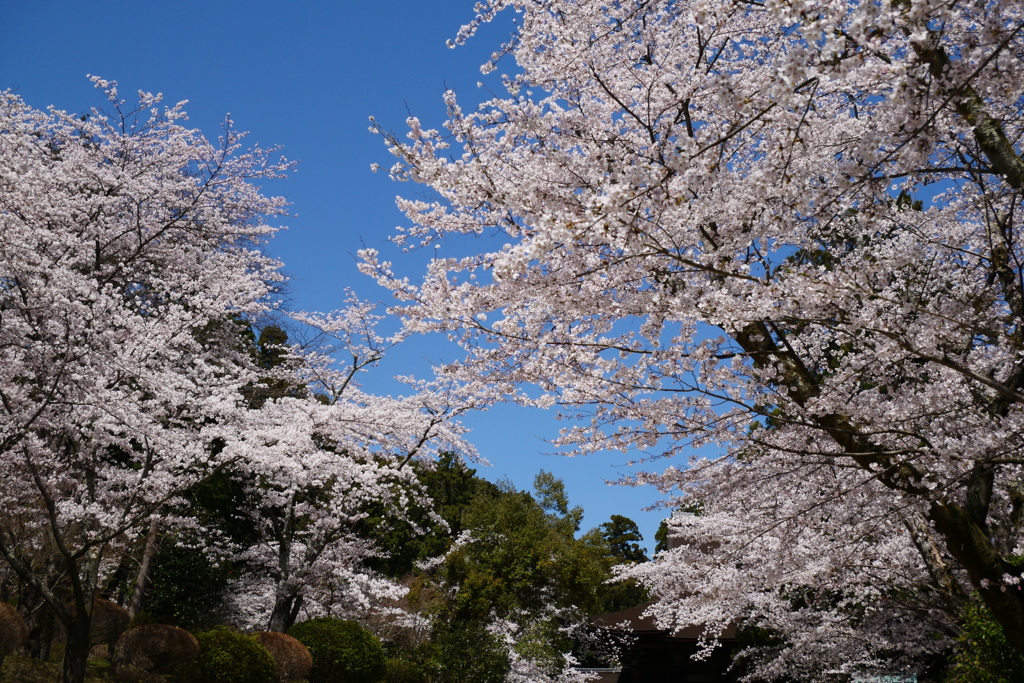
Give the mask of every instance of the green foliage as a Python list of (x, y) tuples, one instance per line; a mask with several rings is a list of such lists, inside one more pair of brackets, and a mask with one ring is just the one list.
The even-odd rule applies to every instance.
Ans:
[(155, 624), (169, 624), (191, 631), (209, 628), (220, 621), (216, 611), (230, 576), (230, 568), (227, 564), (218, 565), (211, 561), (209, 556), (200, 549), (176, 544), (174, 538), (167, 538), (161, 545), (160, 550), (154, 558), (153, 570), (150, 576), (150, 587), (146, 590), (144, 606), (145, 612), (136, 622)]
[(309, 650), (313, 659), (313, 668), (309, 678), (309, 683), (377, 683), (384, 680), (386, 669), (386, 659), (380, 642), (375, 635), (357, 623), (329, 617), (321, 617), (297, 624), (289, 630), (289, 634), (304, 644)]
[[(403, 577), (413, 572), (416, 562), (442, 555), (447, 551), (452, 539), (462, 532), (462, 514), (477, 495), (498, 490), (493, 484), (476, 476), (476, 470), (468, 468), (453, 453), (443, 453), (432, 469), (418, 466), (417, 475), (426, 497), (432, 502), (430, 506), (411, 509), (411, 518), (422, 532), (418, 532), (406, 523), (395, 523), (393, 515), (389, 515), (382, 505), (369, 511), (370, 516), (361, 525), (362, 535), (374, 540), (389, 556), (371, 560), (368, 564), (374, 569), (394, 578)], [(432, 512), (444, 520), (443, 524), (432, 517)]]
[[(462, 671), (443, 680), (501, 681), (508, 666), (507, 646), (486, 631), (484, 625), (496, 618), (516, 622), (518, 630), (515, 647), (517, 654), (554, 673), (563, 666), (563, 654), (574, 646), (564, 627), (584, 618), (584, 614), (599, 612), (607, 587), (601, 584), (609, 577), (608, 545), (595, 532), (576, 538), (582, 511), (570, 507), (561, 481), (543, 472), (536, 480), (536, 497), (504, 483), (479, 492), (463, 510), (460, 523), (471, 539), (450, 552), (438, 570), (440, 582), (448, 588), (446, 600), (437, 606), (433, 661), (437, 664), (429, 671)], [(464, 658), (465, 651), (474, 652), (472, 662)], [(472, 643), (488, 643), (488, 651)]]
[(200, 549), (177, 544), (173, 538), (166, 538), (156, 556), (144, 605), (145, 614), (136, 620), (142, 622), (171, 624), (190, 630), (205, 628), (218, 622), (216, 611), (228, 581), (230, 569), (225, 565), (218, 565)]
[(476, 476), (476, 470), (468, 468), (454, 454), (446, 453), (439, 458), (434, 469), (424, 471), (420, 476), (427, 493), (433, 502), (437, 513), (446, 521), (451, 537), (457, 537), (463, 530), (463, 514), (478, 496), (499, 494), (499, 488), (491, 482)]
[[(587, 534), (594, 534), (596, 543), (600, 543), (605, 549), (605, 559), (608, 575), (612, 575), (611, 568), (619, 565), (640, 563), (648, 561), (645, 551), (639, 544), (643, 538), (635, 522), (627, 517), (613, 514), (608, 522), (602, 524)], [(616, 612), (638, 606), (650, 600), (649, 592), (634, 580), (621, 580), (603, 585), (599, 591), (600, 601), (595, 611), (602, 613)]]
[[(263, 370), (269, 370), (285, 367), (290, 363), (287, 333), (277, 325), (268, 325), (261, 330), (257, 338), (251, 330), (248, 335), (250, 345), (250, 353), (256, 365)], [(246, 387), (243, 392), (250, 408), (259, 409), (269, 400), (287, 397), (301, 397), (307, 395), (307, 389), (289, 379), (275, 377), (268, 373), (257, 382)]]
[(283, 329), (276, 325), (268, 325), (262, 329), (255, 343), (253, 354), (258, 366), (264, 369), (271, 369), (283, 365), (287, 353), (288, 335)]
[(587, 611), (597, 605), (599, 586), (608, 576), (601, 546), (592, 544), (587, 538), (575, 539), (578, 517), (566, 508), (566, 514), (546, 512), (531, 495), (506, 486), (495, 493), (486, 492), (477, 495), (463, 513), (461, 525), (472, 533), (473, 541), (452, 552), (443, 567), (444, 579), (449, 585), (459, 587), (451, 604), (453, 618), (483, 621), (493, 612), (501, 618), (520, 611), (541, 612), (549, 603), (559, 607), (575, 606)]
[(1024, 655), (1016, 651), (1008, 641), (1003, 630), (980, 599), (976, 599), (967, 605), (962, 615), (964, 620), (957, 648), (952, 658), (950, 668), (947, 674), (946, 683), (1012, 683), (1024, 680)]
[(594, 613), (612, 613), (636, 607), (650, 601), (651, 597), (647, 589), (633, 579), (613, 582), (602, 587), (601, 599)]
[(187, 492), (188, 498), (192, 512), (203, 526), (217, 530), (233, 542), (240, 545), (250, 545), (257, 542), (258, 538), (250, 519), (240, 512), (248, 503), (246, 489), (249, 484), (235, 472), (230, 472), (221, 470), (204, 480)]
[(385, 683), (426, 683), (427, 679), (420, 666), (413, 662), (403, 659), (394, 658), (386, 660), (386, 666)]
[(487, 631), (481, 622), (462, 621), (449, 624), (437, 632), (432, 642), (420, 648), (416, 653), (423, 663), (423, 667), (430, 675), (431, 683), (503, 683), (510, 668), (510, 663), (506, 649), (498, 637)]
[(200, 646), (200, 652), (196, 660), (197, 679), (199, 683), (273, 683), (276, 676), (276, 667), (269, 652), (255, 637), (227, 627), (218, 627), (197, 636)]
[(601, 534), (608, 545), (612, 556), (622, 563), (637, 563), (646, 562), (648, 559), (644, 550), (639, 544), (643, 538), (635, 522), (631, 519), (622, 515), (612, 514), (609, 521), (600, 525)]
[(654, 550), (655, 554), (661, 552), (668, 550), (668, 528), (667, 521), (662, 520), (655, 534), (655, 538), (656, 544)]
[(570, 509), (567, 495), (563, 481), (547, 471), (541, 470), (534, 479), (534, 489), (537, 501), (541, 508), (550, 514), (555, 515), (573, 524), (573, 532), (578, 531), (584, 512), (582, 508), (577, 506)]

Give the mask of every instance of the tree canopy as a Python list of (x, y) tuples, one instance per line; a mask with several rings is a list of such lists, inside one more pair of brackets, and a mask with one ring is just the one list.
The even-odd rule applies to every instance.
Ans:
[[(284, 174), (291, 165), (258, 148), (247, 151), (228, 121), (217, 145), (183, 126), (184, 106), (162, 107), (159, 96), (142, 93), (134, 106), (119, 98), (115, 84), (94, 78), (110, 102), (82, 117), (31, 108), (11, 92), (0, 93), (0, 470), (2, 583), (27, 595), (37, 640), (53, 614), (67, 636), (61, 680), (81, 681), (89, 652), (93, 599), (131, 591), (134, 611), (143, 601), (151, 563), (160, 562), (154, 611), (181, 621), (232, 617), (239, 623), (283, 630), (299, 616), (346, 611), (401, 595), (405, 589), (373, 572), (364, 561), (385, 551), (357, 532), (375, 504), (394, 520), (404, 520), (414, 503), (426, 504), (411, 463), (444, 450), (474, 457), (456, 417), (474, 404), (447, 381), (411, 383), (407, 395), (380, 397), (362, 390), (360, 380), (402, 336), (379, 336), (374, 305), (348, 296), (343, 310), (318, 314), (280, 312), (278, 263), (261, 250), (276, 229), (267, 222), (283, 213), (283, 199), (264, 196), (257, 184)], [(316, 335), (307, 348), (289, 342), (284, 328), (267, 322), (272, 314)], [(191, 594), (166, 584), (182, 580), (206, 582)], [(182, 605), (191, 597), (210, 601), (203, 605)]]
[[(1013, 676), (1024, 652), (1024, 251), (1019, 228), (1024, 194), (1024, 5), (1006, 0), (483, 0), (457, 43), (504, 11), (517, 13), (515, 33), (483, 70), (514, 62), (487, 100), (470, 108), (448, 91), (446, 122), (435, 130), (410, 117), (406, 136), (379, 130), (396, 159), (391, 176), (427, 186), (426, 197), (398, 200), (410, 221), (395, 238), (404, 247), (431, 245), (464, 234), (493, 236), (459, 258), (433, 258), (420, 281), (397, 275), (373, 248), (361, 250), (362, 268), (393, 293), (404, 328), (384, 337), (376, 307), (351, 295), (340, 312), (287, 314), (316, 340), (302, 347), (264, 316), (280, 312), (280, 264), (261, 252), (285, 206), (260, 188), (291, 167), (271, 150), (249, 149), (228, 120), (217, 143), (184, 126), (185, 111), (144, 92), (129, 106), (111, 82), (93, 79), (109, 103), (82, 116), (30, 107), (12, 92), (0, 93), (0, 578), (33, 601), (33, 638), (57, 621), (66, 634), (62, 679), (83, 678), (95, 597), (143, 598), (151, 560), (167, 575), (192, 572), (228, 602), (221, 616), (281, 630), (301, 615), (395, 616), (396, 630), (426, 630), (441, 658), (487, 636), (486, 676), (539, 681), (568, 676), (567, 634), (586, 614), (651, 593), (650, 614), (668, 631), (703, 626), (707, 645), (733, 624), (748, 636), (744, 669), (754, 678), (815, 680), (927, 671), (955, 650), (951, 676)], [(532, 493), (482, 483), (462, 464), (475, 456), (457, 419), (463, 411), (505, 398), (575, 416), (557, 443), (578, 455), (614, 448), (669, 460), (631, 480), (660, 486), (673, 510), (653, 561), (645, 562), (634, 525), (619, 516), (586, 535), (559, 479), (541, 472)], [(397, 344), (416, 332), (440, 332), (463, 346), (465, 356), (397, 397), (372, 395), (359, 382)], [(613, 566), (634, 584), (616, 593), (599, 588)], [(426, 612), (402, 609), (418, 589), (434, 598)]]
[[(269, 307), (279, 265), (259, 250), (275, 229), (265, 221), (282, 212), (283, 199), (264, 196), (256, 184), (288, 170), (261, 150), (242, 151), (240, 135), (227, 124), (218, 145), (182, 126), (182, 106), (161, 108), (158, 96), (143, 93), (134, 107), (119, 99), (115, 84), (93, 79), (109, 98), (109, 112), (95, 109), (79, 118), (57, 110), (37, 111), (9, 92), (0, 93), (0, 314), (0, 450), (2, 466), (0, 552), (9, 567), (45, 601), (70, 635), (64, 661), (64, 680), (80, 679), (88, 652), (89, 615), (98, 582), (168, 501), (222, 465), (223, 430), (231, 430), (241, 387), (255, 375), (233, 321), (239, 316), (257, 316)], [(58, 591), (54, 578), (68, 577)], [(39, 562), (41, 548), (50, 559)]]
[(432, 244), (458, 234), (496, 233), (505, 244), (460, 258), (432, 260), (421, 282), (398, 277), (373, 249), (363, 250), (364, 269), (393, 291), (409, 331), (442, 331), (463, 344), (467, 358), (447, 369), (452, 377), (530, 403), (588, 417), (563, 432), (560, 443), (582, 453), (614, 448), (682, 458), (696, 445), (714, 454), (638, 477), (671, 493), (674, 507), (699, 506), (700, 514), (676, 516), (669, 530), (680, 542), (634, 571), (659, 597), (653, 613), (668, 628), (705, 624), (713, 634), (734, 620), (779, 634), (779, 647), (761, 650), (759, 676), (823, 677), (827, 671), (871, 672), (915, 669), (953, 641), (963, 605), (976, 593), (1017, 651), (1024, 651), (1024, 592), (1019, 591), (1024, 384), (1024, 251), (1020, 239), (1024, 119), (1024, 12), (1015, 2), (679, 1), (491, 0), (459, 36), (463, 41), (502, 10), (517, 12), (516, 32), (485, 72), (514, 59), (496, 95), (469, 110), (449, 91), (444, 129), (429, 129), (412, 117), (405, 138), (382, 131), (395, 158), (393, 178), (426, 184), (434, 197), (398, 200), (410, 222), (395, 239), (404, 245)]

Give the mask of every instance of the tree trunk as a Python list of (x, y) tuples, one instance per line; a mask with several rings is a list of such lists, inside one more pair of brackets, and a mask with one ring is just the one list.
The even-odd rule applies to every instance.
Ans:
[(158, 522), (154, 519), (151, 523), (146, 539), (145, 545), (131, 601), (128, 607), (129, 616), (134, 619), (141, 607), (148, 580), (152, 559), (155, 554), (157, 547), (156, 541), (158, 532)]
[(296, 621), (303, 604), (304, 599), (304, 595), (298, 595), (293, 601), (292, 607), (287, 620), (286, 629), (291, 627)]
[(68, 558), (68, 574), (71, 585), (72, 600), (65, 609), (55, 610), (67, 633), (67, 642), (62, 663), (61, 683), (83, 683), (91, 644), (90, 635), (94, 601), (103, 549), (93, 548), (79, 559)]
[(295, 520), (294, 513), (295, 500), (294, 495), (289, 501), (285, 511), (283, 519), (279, 527), (275, 527), (275, 535), (278, 541), (278, 573), (274, 607), (268, 625), (268, 630), (274, 632), (285, 632), (294, 622), (293, 611), (297, 597), (297, 591), (291, 575), (291, 564), (292, 538)]
[(90, 648), (91, 609), (77, 610), (67, 626), (67, 643), (62, 663), (60, 683), (80, 683), (84, 681)]
[(1001, 626), (1006, 636), (1017, 652), (1024, 653), (1024, 593), (1015, 586), (1008, 586), (1003, 581), (1003, 575), (1019, 573), (1000, 556), (983, 530), (972, 520), (969, 512), (956, 504), (934, 502), (929, 515), (934, 522), (937, 530), (944, 537), (948, 550), (968, 573), (972, 582), (997, 623)]
[(41, 616), (41, 625), (37, 637), (37, 645), (34, 651), (34, 656), (43, 661), (49, 661), (53, 642), (56, 630), (56, 617), (52, 609), (47, 606), (43, 606), (43, 612)]
[(294, 622), (292, 607), (296, 599), (294, 595), (282, 595), (276, 597), (274, 607), (268, 625), (268, 631), (284, 633)]

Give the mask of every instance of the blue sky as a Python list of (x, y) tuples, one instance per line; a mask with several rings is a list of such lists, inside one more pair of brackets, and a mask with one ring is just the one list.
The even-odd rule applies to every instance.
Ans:
[[(394, 207), (395, 194), (418, 195), (420, 188), (392, 183), (385, 173), (370, 173), (372, 162), (388, 167), (392, 161), (380, 138), (367, 132), (371, 114), (385, 128), (402, 131), (407, 115), (416, 114), (428, 128), (443, 121), (442, 92), (454, 87), (465, 106), (486, 95), (478, 89), (479, 66), (509, 33), (512, 16), (482, 30), (468, 45), (452, 50), (445, 44), (473, 15), (473, 0), (357, 2), (179, 0), (172, 2), (10, 0), (0, 24), (0, 89), (12, 89), (32, 106), (81, 111), (104, 103), (85, 76), (91, 74), (118, 81), (121, 95), (127, 99), (138, 90), (162, 92), (169, 103), (187, 99), (191, 124), (214, 138), (227, 113), (262, 146), (281, 145), (283, 155), (301, 162), (293, 176), (266, 189), (292, 202), (289, 229), (273, 241), (268, 251), (285, 262), (294, 309), (327, 310), (341, 306), (346, 286), (366, 299), (384, 299), (386, 293), (356, 271), (354, 253), (365, 244), (388, 253), (387, 236), (406, 219)], [(607, 486), (625, 473), (626, 454), (610, 454), (571, 459), (553, 455), (544, 440), (558, 433), (553, 414), (507, 406), (468, 417), (478, 449), (494, 465), (479, 472), (494, 480), (508, 477), (518, 488), (529, 488), (536, 473), (543, 468), (565, 479), (571, 502), (585, 508), (584, 528), (597, 525), (615, 513), (636, 519), (650, 548), (662, 512), (641, 511), (659, 498), (656, 490)], [(422, 373), (448, 351), (434, 341), (413, 339), (378, 370), (386, 374)], [(415, 278), (424, 258), (393, 256), (398, 270)]]

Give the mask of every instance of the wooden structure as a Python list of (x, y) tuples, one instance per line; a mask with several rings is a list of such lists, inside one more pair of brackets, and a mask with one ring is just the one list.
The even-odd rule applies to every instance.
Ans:
[(622, 670), (616, 674), (609, 674), (601, 678), (601, 683), (733, 683), (737, 678), (728, 671), (736, 644), (736, 629), (730, 626), (722, 636), (722, 644), (706, 659), (697, 661), (692, 658), (698, 650), (698, 640), (703, 628), (692, 627), (673, 632), (658, 627), (653, 618), (642, 615), (649, 605), (645, 604), (631, 609), (596, 616), (592, 620), (594, 626), (617, 635), (628, 636), (631, 641), (621, 656)]

